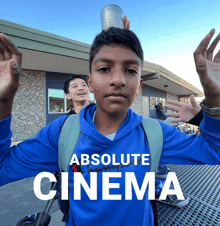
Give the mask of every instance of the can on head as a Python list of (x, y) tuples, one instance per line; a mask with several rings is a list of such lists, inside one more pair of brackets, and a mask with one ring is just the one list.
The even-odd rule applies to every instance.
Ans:
[(114, 27), (123, 28), (122, 11), (122, 9), (118, 6), (114, 4), (111, 4), (104, 7), (101, 12), (101, 20), (102, 30), (106, 30), (111, 27)]

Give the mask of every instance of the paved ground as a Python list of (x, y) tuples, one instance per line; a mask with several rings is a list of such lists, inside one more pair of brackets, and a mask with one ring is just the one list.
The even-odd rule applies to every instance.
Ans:
[(51, 220), (50, 225), (53, 226), (65, 226), (65, 222), (64, 224), (61, 220), (62, 219), (62, 215), (61, 211), (57, 210), (59, 211), (54, 212), (51, 216)]
[[(0, 187), (0, 201), (1, 205), (0, 212), (0, 226), (15, 226), (19, 220), (28, 215), (37, 212), (42, 212), (46, 204), (46, 201), (39, 200), (35, 195), (33, 189), (33, 182), (34, 178), (28, 178), (23, 180), (22, 180)], [(65, 225), (61, 221), (61, 214), (59, 211), (57, 200), (56, 200), (51, 208), (50, 215), (52, 215), (52, 220), (50, 225), (57, 226)], [(42, 193), (47, 194), (50, 189), (50, 182), (46, 179), (42, 181)]]

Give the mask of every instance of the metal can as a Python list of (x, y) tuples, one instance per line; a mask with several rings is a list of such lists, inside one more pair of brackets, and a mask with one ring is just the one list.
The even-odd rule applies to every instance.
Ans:
[(111, 4), (104, 7), (101, 12), (101, 22), (102, 30), (106, 30), (111, 27), (123, 28), (122, 11), (122, 10), (119, 6), (114, 4)]

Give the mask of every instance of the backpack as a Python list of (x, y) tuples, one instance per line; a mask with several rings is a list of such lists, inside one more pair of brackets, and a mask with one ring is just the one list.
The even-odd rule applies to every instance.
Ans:
[[(68, 167), (72, 157), (74, 150), (79, 138), (80, 134), (80, 128), (79, 115), (75, 114), (67, 117), (62, 126), (60, 131), (58, 147), (58, 152), (59, 166), (60, 172), (68, 172)], [(143, 118), (141, 124), (145, 133), (147, 140), (149, 148), (150, 154), (150, 172), (157, 172), (159, 162), (162, 150), (163, 142), (163, 135), (161, 127), (158, 121), (154, 119), (148, 118)], [(58, 199), (61, 211), (64, 213), (63, 221), (65, 222), (68, 218), (69, 204), (68, 200), (61, 200), (60, 195)], [(157, 215), (156, 202), (155, 200), (151, 200), (150, 199), (154, 215), (154, 226), (158, 225)]]

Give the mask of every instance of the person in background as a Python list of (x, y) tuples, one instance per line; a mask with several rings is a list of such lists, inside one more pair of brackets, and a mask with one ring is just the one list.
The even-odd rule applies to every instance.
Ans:
[(80, 75), (71, 75), (65, 82), (63, 88), (65, 94), (67, 98), (67, 99), (71, 100), (73, 104), (73, 108), (70, 110), (68, 114), (78, 114), (82, 108), (88, 105), (89, 103), (89, 88), (85, 77)]
[(163, 112), (164, 108), (162, 103), (157, 104), (159, 105), (155, 105), (155, 106), (157, 113), (159, 119), (164, 120), (167, 118), (164, 114)]
[(68, 111), (69, 113), (72, 109), (73, 111), (73, 105), (70, 105)]

